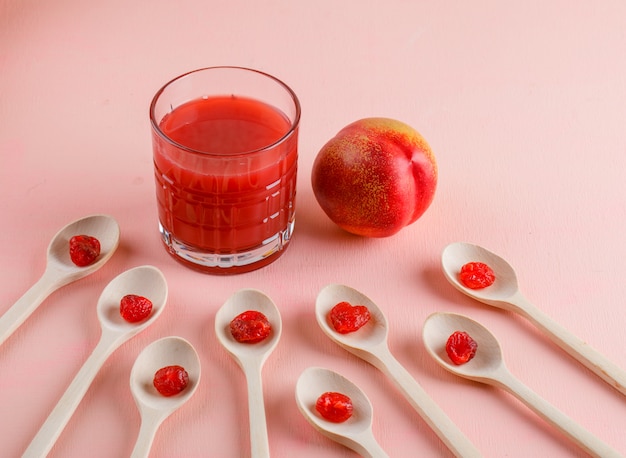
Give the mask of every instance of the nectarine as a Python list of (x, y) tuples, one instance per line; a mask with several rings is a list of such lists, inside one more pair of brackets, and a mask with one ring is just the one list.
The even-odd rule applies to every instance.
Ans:
[(414, 129), (403, 122), (386, 118), (365, 118), (350, 124), (344, 128), (321, 148), (314, 162), (312, 170), (312, 187), (318, 203), (331, 220), (346, 231), (359, 235), (371, 237), (386, 237), (394, 234), (404, 227), (416, 221), (430, 205), (435, 193), (438, 175), (434, 154), (424, 138)]

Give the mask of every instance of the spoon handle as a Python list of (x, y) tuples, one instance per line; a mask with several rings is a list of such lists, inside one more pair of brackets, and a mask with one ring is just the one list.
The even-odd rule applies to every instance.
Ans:
[(251, 458), (269, 458), (270, 456), (263, 391), (262, 384), (261, 367), (251, 364), (244, 368), (247, 383), (248, 395), (249, 419), (251, 454)]
[(517, 294), (510, 302), (517, 307), (517, 311), (523, 315), (543, 332), (555, 343), (590, 370), (624, 395), (626, 395), (626, 372), (609, 360), (603, 355), (550, 318), (527, 300), (520, 294)]
[(425, 421), (434, 431), (443, 443), (458, 457), (466, 458), (483, 456), (478, 450), (435, 402), (429, 396), (410, 374), (395, 358), (389, 351), (385, 350), (376, 356), (378, 360), (376, 366), (389, 377), (393, 380), (396, 385), (405, 396), (409, 402)]
[(0, 345), (30, 316), (33, 312), (57, 287), (57, 285), (49, 271), (46, 271), (35, 284), (32, 285), (30, 289), (26, 291), (20, 299), (0, 317)]
[(47, 455), (60, 435), (84, 396), (99, 370), (113, 350), (116, 342), (104, 332), (98, 344), (85, 362), (36, 435), (21, 458), (40, 458)]
[(148, 458), (152, 444), (154, 440), (157, 431), (164, 418), (163, 416), (156, 415), (156, 413), (151, 415), (142, 415), (141, 425), (137, 439), (130, 458)]
[(581, 426), (537, 394), (512, 375), (506, 368), (502, 367), (498, 373), (496, 380), (497, 384), (514, 395), (534, 411), (545, 420), (556, 427), (580, 446), (588, 453), (595, 457), (604, 458), (615, 458), (622, 457), (622, 455)]
[(355, 439), (351, 447), (356, 452), (364, 458), (389, 458), (389, 455), (385, 452), (372, 434), (371, 430), (368, 430)]

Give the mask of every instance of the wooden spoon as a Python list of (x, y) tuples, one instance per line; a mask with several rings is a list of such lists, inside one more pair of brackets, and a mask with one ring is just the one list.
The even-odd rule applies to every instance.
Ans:
[[(251, 449), (252, 458), (269, 457), (269, 448), (262, 382), (262, 368), (265, 362), (278, 343), (282, 330), (282, 320), (278, 309), (272, 300), (262, 292), (254, 289), (243, 289), (234, 293), (217, 312), (215, 319), (215, 330), (218, 340), (235, 360), (244, 373), (247, 382)], [(229, 329), (230, 323), (236, 316), (248, 310), (254, 310), (263, 313), (271, 324), (272, 329), (270, 335), (265, 339), (256, 343), (241, 343), (235, 340)]]
[[(327, 369), (316, 367), (310, 367), (301, 374), (296, 385), (296, 401), (300, 411), (313, 427), (329, 438), (353, 450), (364, 457), (379, 458), (384, 458), (388, 457), (376, 440), (372, 432), (373, 409), (369, 400), (360, 388), (346, 378), (335, 372)], [(327, 392), (338, 392), (347, 396), (351, 399), (353, 406), (353, 416), (343, 423), (337, 423), (326, 420), (315, 411), (315, 404), (320, 395)]]
[[(423, 339), (426, 349), (436, 362), (449, 371), (462, 377), (479, 382), (493, 385), (508, 391), (519, 399), (544, 419), (557, 428), (593, 456), (605, 458), (622, 456), (620, 454), (535, 393), (523, 384), (511, 374), (505, 364), (500, 345), (495, 336), (483, 326), (475, 321), (462, 315), (447, 313), (435, 313), (428, 317), (423, 326)], [(456, 331), (465, 331), (477, 342), (478, 346), (475, 357), (465, 364), (455, 365), (448, 358), (445, 348), (448, 337)]]
[[(112, 217), (104, 215), (93, 215), (75, 221), (62, 228), (52, 239), (48, 247), (46, 268), (39, 280), (10, 308), (0, 318), (0, 345), (4, 342), (36, 309), (50, 294), (59, 288), (93, 273), (104, 265), (114, 253), (119, 243), (120, 231), (118, 224)], [(93, 264), (83, 267), (76, 266), (70, 259), (69, 250), (69, 240), (75, 235), (89, 235), (98, 239), (101, 245), (101, 253)]]
[[(148, 457), (153, 440), (159, 427), (163, 421), (190, 399), (197, 389), (200, 379), (201, 370), (199, 358), (193, 346), (183, 338), (171, 336), (160, 339), (147, 346), (137, 358), (131, 371), (130, 380), (130, 388), (141, 415), (141, 426), (131, 458)], [(167, 397), (160, 394), (153, 385), (154, 375), (160, 368), (175, 365), (183, 367), (189, 376), (189, 383), (182, 392), (176, 395)]]

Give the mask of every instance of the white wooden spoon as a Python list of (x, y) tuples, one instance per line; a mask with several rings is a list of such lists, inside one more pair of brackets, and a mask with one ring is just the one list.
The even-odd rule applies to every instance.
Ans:
[[(49, 452), (87, 391), (93, 380), (106, 360), (118, 347), (153, 323), (160, 315), (164, 308), (168, 292), (167, 284), (163, 275), (157, 268), (150, 266), (141, 266), (126, 271), (114, 278), (103, 290), (97, 304), (97, 313), (102, 332), (98, 344), (83, 365), (25, 452), (23, 457), (41, 458)], [(128, 323), (120, 316), (120, 301), (127, 293), (143, 296), (151, 300), (154, 305), (150, 316), (143, 321), (136, 323)]]
[[(519, 289), (516, 273), (509, 263), (497, 255), (479, 246), (461, 242), (448, 245), (443, 251), (441, 261), (444, 274), (447, 279), (453, 286), (466, 295), (486, 304), (517, 313), (523, 316), (543, 332), (556, 344), (594, 373), (621, 393), (626, 395), (626, 372), (620, 368), (596, 350), (561, 326), (532, 304), (524, 297)], [(474, 261), (483, 262), (492, 268), (496, 277), (495, 282), (487, 288), (474, 290), (466, 287), (459, 281), (458, 275), (462, 266), (467, 263)]]
[[(37, 282), (10, 308), (0, 318), (0, 345), (4, 342), (36, 309), (50, 294), (63, 286), (82, 278), (96, 271), (108, 261), (115, 251), (119, 243), (120, 231), (118, 224), (112, 217), (105, 215), (94, 215), (80, 219), (69, 224), (59, 231), (52, 239), (47, 250), (47, 264), (44, 272)], [(75, 235), (89, 235), (97, 238), (101, 245), (101, 253), (95, 262), (89, 266), (81, 267), (77, 266), (71, 261), (69, 253), (69, 240)]]
[[(514, 395), (544, 419), (556, 427), (585, 450), (594, 456), (605, 458), (621, 456), (618, 452), (603, 442), (535, 393), (512, 375), (505, 364), (500, 345), (494, 335), (482, 325), (471, 319), (462, 315), (447, 313), (435, 313), (428, 317), (423, 326), (423, 341), (428, 352), (442, 367), (455, 374), (468, 379), (502, 388)], [(476, 341), (478, 345), (475, 357), (465, 364), (455, 365), (449, 360), (445, 348), (448, 337), (456, 331), (465, 331)]]
[[(300, 411), (313, 427), (329, 438), (351, 449), (364, 457), (377, 458), (384, 458), (388, 457), (376, 440), (372, 432), (373, 410), (371, 403), (363, 391), (348, 379), (333, 371), (317, 367), (310, 367), (301, 374), (296, 385), (296, 401)], [(320, 395), (327, 392), (339, 392), (349, 397), (353, 405), (353, 416), (343, 423), (337, 423), (326, 420), (315, 411), (315, 404)]]
[[(322, 289), (318, 295), (316, 302), (316, 316), (318, 323), (324, 332), (334, 341), (342, 347), (376, 367), (388, 376), (392, 380), (414, 408), (448, 448), (457, 456), (466, 458), (482, 456), (475, 447), (442, 410), (413, 378), (410, 374), (396, 359), (390, 351), (387, 343), (389, 330), (386, 318), (380, 308), (366, 296), (356, 290), (346, 286), (337, 284), (331, 284)], [(345, 301), (353, 305), (363, 305), (367, 307), (371, 315), (371, 320), (363, 327), (356, 332), (345, 334), (337, 333), (329, 323), (327, 318), (330, 311), (336, 304)]]
[[(263, 365), (278, 343), (282, 332), (282, 320), (278, 309), (272, 300), (262, 292), (254, 289), (241, 289), (233, 294), (216, 313), (215, 322), (215, 331), (219, 341), (240, 366), (246, 378), (248, 394), (251, 452), (253, 458), (270, 457), (261, 373)], [(266, 316), (271, 325), (271, 334), (265, 339), (256, 343), (241, 343), (234, 339), (230, 331), (230, 323), (237, 315), (250, 310), (259, 311)]]
[[(193, 346), (183, 338), (171, 336), (160, 339), (147, 346), (137, 358), (131, 371), (130, 380), (130, 388), (141, 415), (141, 426), (131, 458), (149, 457), (150, 449), (157, 431), (162, 422), (187, 401), (195, 392), (199, 383), (201, 371), (199, 358)], [(155, 374), (160, 368), (177, 365), (185, 369), (189, 377), (189, 383), (182, 392), (176, 395), (167, 397), (162, 395), (155, 389), (153, 382)]]

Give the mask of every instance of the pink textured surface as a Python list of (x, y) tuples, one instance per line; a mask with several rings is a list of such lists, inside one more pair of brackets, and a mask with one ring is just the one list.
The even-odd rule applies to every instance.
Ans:
[[(353, 456), (352, 452), (318, 434), (299, 413), (294, 400), (295, 381), (305, 367), (317, 365), (337, 370), (363, 388), (375, 406), (374, 434), (391, 457), (450, 456), (448, 451), (382, 373), (329, 342), (315, 323), (313, 309), (316, 293), (328, 283), (344, 283), (363, 291), (386, 311), (391, 326), (390, 347), (399, 360), (487, 457), (585, 456), (581, 450), (507, 393), (450, 375), (429, 359), (419, 337), (423, 320), (434, 311), (462, 312), (486, 324), (501, 340), (509, 368), (527, 385), (625, 455), (626, 398), (587, 371), (521, 318), (474, 302), (452, 289), (438, 269), (442, 247), (457, 240), (481, 244), (508, 259), (517, 268), (524, 294), (549, 315), (625, 369), (626, 219), (626, 33), (626, 5), (622, 2), (454, 2), (445, 6), (425, 2), (293, 1), (251, 2), (112, 0), (108, 2), (0, 0), (0, 209), (3, 239), (0, 266), (0, 314), (7, 310), (42, 274), (49, 238), (69, 221), (93, 213), (111, 213), (122, 226), (120, 249), (102, 270), (51, 295), (0, 348), (0, 423), (3, 456), (20, 456), (99, 339), (95, 305), (104, 286), (122, 270), (149, 263), (162, 269), (171, 288), (168, 306), (155, 325), (124, 345), (107, 361), (53, 449), (52, 458), (129, 456), (139, 428), (139, 416), (128, 388), (131, 365), (142, 348), (159, 337), (176, 334), (189, 340), (200, 353), (204, 378), (193, 399), (163, 424), (153, 444), (152, 457), (248, 456), (247, 402), (243, 373), (218, 344), (213, 331), (214, 312), (236, 289), (247, 287), (262, 289), (279, 305), (283, 319), (283, 338), (263, 369), (270, 447), (275, 457)], [(157, 231), (148, 113), (151, 96), (166, 81), (182, 72), (210, 65), (246, 65), (274, 74), (292, 86), (302, 102), (296, 234), (289, 249), (277, 262), (257, 272), (226, 278), (195, 273), (175, 263), (161, 247)], [(440, 180), (434, 204), (416, 223), (389, 239), (363, 239), (341, 232), (327, 219), (315, 201), (310, 185), (311, 165), (318, 149), (345, 124), (369, 115), (393, 117), (414, 126), (428, 140), (438, 159)]]

